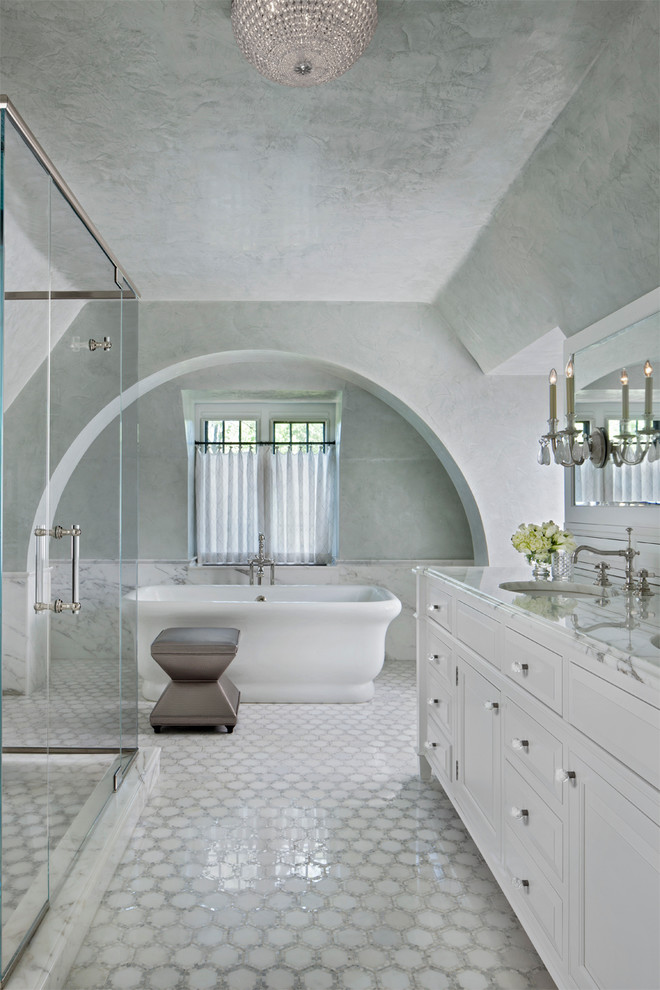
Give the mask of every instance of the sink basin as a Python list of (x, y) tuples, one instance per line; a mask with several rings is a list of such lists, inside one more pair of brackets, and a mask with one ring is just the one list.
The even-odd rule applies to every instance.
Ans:
[(614, 589), (610, 587), (601, 587), (591, 584), (557, 581), (510, 581), (501, 583), (499, 587), (504, 590), (534, 595), (550, 595), (568, 597), (579, 595), (602, 598), (612, 596)]

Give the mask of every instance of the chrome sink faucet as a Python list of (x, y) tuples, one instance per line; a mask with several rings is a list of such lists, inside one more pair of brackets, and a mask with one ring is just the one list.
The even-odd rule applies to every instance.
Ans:
[[(621, 550), (605, 550), (585, 545), (578, 546), (572, 554), (573, 564), (577, 562), (579, 554), (583, 551), (588, 551), (601, 556), (619, 556), (625, 558), (626, 564), (624, 590), (629, 592), (636, 591), (634, 576), (633, 561), (635, 556), (639, 555), (639, 551), (632, 548), (632, 527), (627, 527), (628, 539), (628, 548)], [(609, 566), (603, 562), (595, 566), (600, 572), (595, 584), (599, 586), (608, 586), (610, 583), (605, 572)]]
[(256, 569), (257, 585), (261, 586), (265, 567), (267, 565), (270, 569), (270, 583), (272, 586), (275, 582), (275, 564), (274, 560), (265, 556), (265, 535), (259, 532), (259, 546), (258, 555), (249, 561), (250, 586), (255, 584), (255, 565)]

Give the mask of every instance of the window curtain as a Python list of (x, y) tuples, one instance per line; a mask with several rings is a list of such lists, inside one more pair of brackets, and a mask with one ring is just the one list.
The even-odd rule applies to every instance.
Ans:
[(265, 476), (265, 516), (268, 521), (265, 531), (270, 554), (278, 563), (322, 564), (332, 562), (333, 538), (335, 524), (336, 460), (334, 447), (322, 452), (267, 451), (268, 458)]
[(259, 519), (259, 454), (253, 451), (219, 452), (204, 450), (198, 446), (196, 450), (195, 480), (197, 556), (198, 562), (204, 564), (242, 563), (255, 554), (258, 547)]
[(640, 465), (632, 466), (626, 465), (616, 466), (609, 462), (601, 469), (596, 468), (588, 461), (580, 467), (575, 469), (575, 504), (615, 504), (621, 502), (645, 502), (656, 503), (660, 502), (660, 461), (650, 463), (645, 459)]
[(323, 452), (275, 452), (263, 446), (256, 452), (213, 452), (197, 447), (195, 476), (197, 559), (202, 564), (244, 563), (257, 554), (259, 531), (266, 534), (266, 553), (278, 563), (323, 564), (332, 562), (336, 509), (336, 459), (334, 446)]

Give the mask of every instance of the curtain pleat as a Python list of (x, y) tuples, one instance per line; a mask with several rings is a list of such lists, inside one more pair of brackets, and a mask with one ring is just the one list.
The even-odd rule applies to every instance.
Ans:
[(197, 449), (195, 478), (196, 508), (197, 557), (200, 563), (245, 563), (248, 554), (253, 555), (258, 544), (259, 522), (259, 459), (257, 453), (250, 451), (219, 453)]
[(616, 504), (620, 502), (633, 502), (656, 503), (660, 502), (660, 461), (650, 462), (646, 459), (639, 465), (634, 466), (626, 465), (616, 466), (610, 461), (601, 469), (595, 468), (591, 462), (587, 462), (575, 471), (575, 504)]
[(257, 552), (259, 531), (265, 532), (267, 553), (278, 563), (322, 564), (332, 562), (336, 507), (336, 456), (334, 447), (322, 452), (277, 452), (261, 447), (258, 452), (237, 452), (219, 453), (198, 449), (196, 463), (196, 500), (197, 554), (199, 563), (244, 563)]

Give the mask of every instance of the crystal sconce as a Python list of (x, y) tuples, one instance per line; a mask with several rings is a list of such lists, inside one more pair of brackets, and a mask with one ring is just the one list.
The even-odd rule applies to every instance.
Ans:
[(549, 408), (548, 431), (541, 436), (538, 460), (541, 465), (549, 465), (552, 461), (566, 468), (579, 466), (589, 459), (596, 468), (603, 468), (610, 458), (615, 466), (640, 464), (646, 458), (650, 463), (660, 459), (660, 431), (654, 428), (653, 417), (653, 368), (647, 359), (644, 368), (645, 381), (644, 414), (642, 420), (630, 419), (629, 398), (629, 383), (627, 371), (623, 369), (621, 375), (621, 415), (618, 432), (610, 436), (604, 428), (596, 428), (588, 435), (575, 424), (575, 391), (573, 355), (566, 365), (566, 427), (560, 431), (557, 413), (557, 372), (553, 367), (549, 376)]

